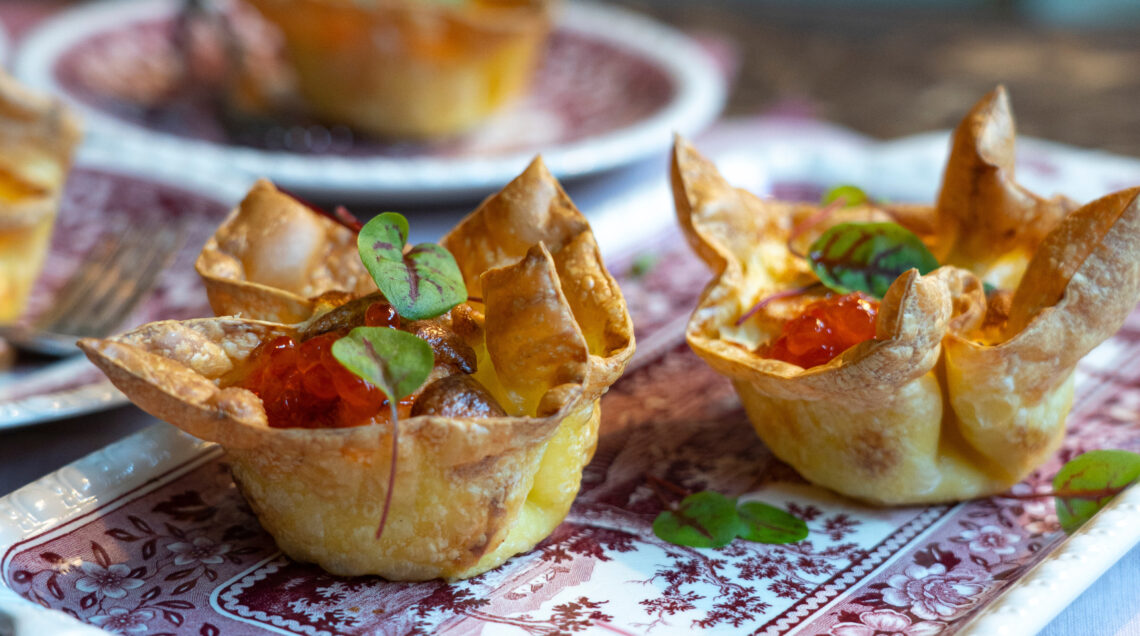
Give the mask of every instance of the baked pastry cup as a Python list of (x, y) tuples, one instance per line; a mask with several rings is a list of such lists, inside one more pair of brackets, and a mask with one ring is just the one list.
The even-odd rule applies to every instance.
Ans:
[[(1001, 87), (979, 101), (956, 130), (936, 205), (860, 206), (844, 209), (803, 235), (792, 236), (820, 207), (766, 200), (730, 186), (688, 142), (676, 140), (671, 173), (678, 219), (691, 245), (715, 274), (686, 327), (687, 342), (701, 358), (732, 381), (755, 429), (774, 454), (815, 483), (856, 498), (885, 505), (951, 501), (1004, 492), (1052, 454), (1059, 445), (1073, 397), (1073, 372), (1078, 360), (1119, 328), (1140, 297), (1140, 189), (1134, 188), (1106, 196), (1079, 208), (1065, 198), (1042, 199), (1014, 183), (1013, 122), (1006, 92)], [(818, 281), (804, 260), (788, 250), (790, 240), (802, 251), (831, 224), (850, 221), (896, 221), (922, 238), (943, 265), (925, 276), (912, 269), (895, 279), (881, 301), (873, 339), (852, 347), (824, 365), (808, 368), (763, 356), (763, 346), (780, 335), (782, 322), (798, 315), (823, 292), (779, 295)], [(743, 323), (740, 317), (765, 298), (770, 301)], [(984, 284), (998, 289), (987, 295)]]
[(6, 73), (0, 72), (0, 323), (13, 321), (23, 313), (31, 288), (43, 265), (73, 153), (81, 135), (78, 120), (58, 102), (28, 90)]
[[(399, 421), (398, 462), (389, 515), (381, 537), (376, 538), (389, 478), (392, 429), (387, 419), (355, 428), (273, 428), (259, 397), (234, 383), (251, 364), (251, 352), (260, 344), (282, 335), (305, 334), (330, 316), (330, 293), (314, 305), (312, 314), (294, 325), (233, 316), (153, 323), (109, 339), (80, 341), (80, 347), (138, 406), (195, 436), (224, 445), (231, 462), (234, 478), (260, 520), (286, 554), (341, 575), (377, 574), (392, 580), (459, 579), (479, 574), (536, 545), (563, 520), (579, 487), (582, 469), (594, 452), (600, 418), (599, 398), (621, 373), (634, 350), (631, 322), (618, 286), (605, 269), (587, 222), (538, 160), (527, 171), (465, 219), (442, 241), (456, 257), (472, 298), (440, 319), (474, 351), (478, 367), (473, 376), (505, 410), (506, 416), (480, 417), (421, 415)], [(234, 285), (252, 291), (256, 308), (264, 284), (241, 281)], [(249, 211), (249, 198), (226, 223), (240, 223)], [(251, 192), (278, 196), (262, 184)]]
[(550, 27), (549, 0), (460, 0), (456, 2), (412, 0), (248, 0), (266, 19), (280, 29), (301, 97), (315, 114), (331, 122), (344, 123), (381, 137), (428, 138), (452, 135), (471, 128), (525, 90), (541, 55)]

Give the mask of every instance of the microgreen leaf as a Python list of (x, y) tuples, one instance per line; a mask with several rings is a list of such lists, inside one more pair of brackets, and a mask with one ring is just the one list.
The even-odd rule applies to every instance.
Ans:
[(1059, 521), (1065, 531), (1071, 533), (1093, 516), (1114, 497), (1140, 478), (1140, 454), (1119, 450), (1096, 450), (1084, 453), (1065, 464), (1055, 477), (1053, 483), (1055, 503)]
[(705, 491), (687, 494), (679, 504), (669, 504), (659, 485), (677, 494), (686, 494), (686, 490), (650, 475), (647, 479), (667, 509), (658, 515), (653, 524), (654, 534), (667, 542), (688, 547), (711, 548), (723, 547), (738, 537), (760, 543), (789, 543), (799, 541), (807, 537), (808, 529), (804, 521), (780, 509), (761, 502), (748, 502), (737, 506), (737, 500), (712, 491)]
[(426, 380), (434, 365), (434, 354), (430, 343), (412, 334), (387, 327), (366, 327), (355, 327), (349, 334), (336, 340), (331, 347), (333, 356), (346, 368), (378, 388), (387, 396), (392, 426), (392, 443), (388, 484), (380, 520), (375, 537), (379, 539), (385, 527), (393, 494), (398, 458), (399, 423), (396, 402), (415, 391)]
[(844, 207), (852, 207), (868, 203), (871, 200), (867, 193), (860, 188), (856, 186), (848, 184), (844, 184), (833, 187), (822, 196), (821, 202), (826, 205), (838, 201)]
[(657, 264), (660, 257), (658, 254), (651, 252), (643, 252), (636, 256), (630, 266), (629, 271), (630, 278), (638, 279), (647, 275)]
[(790, 543), (802, 540), (808, 536), (808, 528), (803, 520), (781, 509), (762, 502), (752, 501), (741, 504), (737, 509), (741, 522), (738, 532), (741, 538), (751, 541), (770, 544), (781, 543)]
[(881, 299), (893, 281), (901, 274), (912, 268), (917, 268), (922, 275), (939, 267), (938, 262), (916, 235), (896, 223), (877, 222), (873, 223), (842, 223), (828, 229), (811, 245), (808, 256), (811, 268), (827, 287), (841, 293), (861, 291)]
[(426, 379), (434, 364), (434, 354), (428, 342), (410, 333), (386, 327), (356, 327), (347, 335), (336, 340), (332, 346), (332, 354), (346, 368), (383, 391), (390, 401), (394, 402), (414, 392)]
[(362, 261), (381, 291), (402, 317), (417, 320), (440, 315), (467, 299), (467, 292), (462, 276), (453, 256), (444, 248), (436, 244), (424, 243), (416, 245), (405, 254), (403, 249), (408, 237), (408, 221), (398, 213), (383, 213), (370, 220), (361, 230), (358, 237), (358, 246)]
[(663, 540), (679, 545), (704, 548), (716, 548), (726, 546), (737, 536), (740, 520), (736, 510), (736, 501), (716, 492), (706, 491), (686, 496), (675, 509), (665, 511), (658, 515), (653, 524), (654, 533)]

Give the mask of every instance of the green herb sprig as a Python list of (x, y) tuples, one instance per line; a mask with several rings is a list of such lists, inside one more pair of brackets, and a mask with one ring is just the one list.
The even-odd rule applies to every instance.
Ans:
[(404, 252), (409, 230), (408, 219), (397, 213), (388, 212), (379, 215), (364, 225), (358, 236), (358, 247), (362, 261), (381, 291), (402, 317), (417, 320), (441, 315), (467, 299), (467, 291), (460, 271), (453, 256), (442, 246), (430, 243), (421, 243)]
[[(793, 245), (798, 237), (828, 219), (839, 209), (874, 203), (867, 193), (854, 185), (839, 185), (827, 191), (821, 201), (823, 207), (809, 218), (791, 230), (787, 243), (789, 252), (808, 261), (808, 265), (822, 285), (834, 292), (845, 294), (857, 291), (881, 299), (897, 277), (912, 268), (918, 269), (922, 275), (940, 267), (938, 261), (915, 234), (897, 223), (889, 222), (856, 222), (842, 223), (829, 228), (813, 241), (806, 254), (801, 254)], [(814, 283), (763, 297), (737, 318), (735, 325), (740, 326), (772, 301), (808, 292), (815, 287)]]
[(862, 205), (868, 205), (874, 203), (873, 199), (862, 189), (857, 186), (850, 184), (841, 184), (833, 187), (826, 191), (821, 198), (821, 203), (825, 205), (830, 205), (836, 203), (844, 207), (854, 207)]
[(1140, 478), (1140, 454), (1122, 450), (1094, 450), (1082, 454), (1066, 463), (1053, 479), (1053, 495), (1059, 522), (1065, 532), (1072, 533), (1107, 505), (1110, 501)]
[[(776, 544), (796, 542), (808, 537), (808, 528), (804, 521), (787, 512), (763, 502), (753, 501), (738, 504), (738, 500), (713, 491), (692, 493), (657, 477), (647, 476), (648, 482), (666, 509), (655, 518), (653, 528), (655, 535), (667, 542), (688, 547), (717, 548), (726, 546), (738, 537), (753, 542)], [(663, 494), (662, 488), (684, 498), (679, 503), (672, 501)]]
[(862, 223), (842, 223), (828, 229), (812, 243), (808, 255), (811, 269), (828, 288), (841, 293), (860, 291), (881, 299), (897, 277), (915, 267), (922, 275), (939, 268), (939, 263), (917, 236), (897, 223), (887, 222)]
[[(407, 219), (398, 213), (383, 213), (373, 218), (359, 230), (357, 246), (362, 261), (386, 299), (401, 317), (417, 320), (441, 315), (467, 299), (466, 287), (455, 259), (445, 248), (434, 244), (418, 244), (405, 252), (409, 228)], [(376, 538), (380, 538), (386, 525), (397, 471), (399, 426), (396, 402), (416, 391), (428, 377), (434, 365), (434, 354), (429, 343), (410, 333), (384, 327), (358, 327), (332, 344), (332, 354), (344, 367), (382, 391), (388, 400), (392, 425), (392, 446), (388, 486)]]
[(1071, 534), (1105, 507), (1118, 495), (1140, 480), (1140, 454), (1116, 449), (1106, 449), (1085, 452), (1065, 463), (1055, 476), (1050, 491), (1027, 494), (1005, 493), (996, 497), (1006, 499), (1034, 500), (1044, 498), (1053, 498), (1058, 521), (1065, 532)]

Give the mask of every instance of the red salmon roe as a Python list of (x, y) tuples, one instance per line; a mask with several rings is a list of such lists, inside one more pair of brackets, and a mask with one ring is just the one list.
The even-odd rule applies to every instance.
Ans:
[[(334, 428), (366, 425), (376, 418), (385, 419), (388, 413), (388, 402), (382, 391), (348, 370), (332, 356), (332, 343), (347, 333), (347, 329), (315, 336), (298, 345), (290, 336), (281, 336), (263, 344), (252, 353), (250, 371), (240, 385), (255, 393), (263, 402), (270, 426), (277, 428)], [(370, 326), (398, 326), (399, 318), (387, 303), (373, 303), (366, 312), (366, 323)], [(407, 397), (397, 404), (398, 417), (404, 418), (410, 415), (413, 398)]]
[(824, 364), (854, 345), (874, 338), (878, 302), (859, 291), (841, 296), (831, 296), (808, 305), (803, 314), (784, 323), (781, 335), (773, 342), (760, 348), (760, 354), (808, 368)]

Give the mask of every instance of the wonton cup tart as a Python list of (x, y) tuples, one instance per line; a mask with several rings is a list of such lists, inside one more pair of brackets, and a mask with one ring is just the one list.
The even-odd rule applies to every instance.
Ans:
[(43, 265), (73, 154), (81, 136), (78, 120), (58, 102), (28, 90), (6, 73), (0, 72), (0, 323), (13, 321), (23, 313), (31, 288)]
[[(392, 580), (457, 579), (477, 575), (532, 547), (562, 522), (579, 488), (582, 469), (594, 452), (600, 418), (599, 398), (619, 376), (633, 352), (632, 324), (619, 289), (604, 267), (588, 224), (553, 178), (538, 160), (523, 174), (461, 222), (443, 241), (456, 257), (472, 299), (442, 317), (475, 352), (479, 366), (473, 376), (508, 413), (503, 417), (470, 418), (423, 415), (400, 420), (398, 467), (389, 515), (381, 537), (376, 538), (389, 478), (392, 431), (387, 419), (356, 428), (270, 428), (262, 401), (250, 391), (233, 385), (258, 345), (280, 335), (297, 335), (324, 317), (330, 305), (319, 301), (304, 322), (289, 324), (230, 317), (152, 323), (111, 339), (80, 341), (86, 354), (140, 407), (198, 437), (222, 444), (230, 456), (234, 478), (262, 523), (286, 554), (341, 575), (378, 574)], [(250, 199), (273, 208), (286, 196), (261, 183), (218, 232), (257, 213)], [(264, 283), (236, 280), (232, 290), (250, 290), (251, 308), (260, 307)], [(253, 255), (270, 253), (264, 245), (245, 245)], [(268, 233), (273, 241), (288, 240), (288, 234)]]
[(430, 138), (456, 134), (471, 128), (525, 90), (538, 63), (550, 28), (549, 0), (248, 0), (267, 20), (280, 29), (297, 81), (299, 93), (315, 114), (330, 121), (347, 124), (383, 137)]
[[(1042, 199), (1014, 183), (1013, 125), (1006, 92), (1000, 87), (978, 103), (956, 130), (937, 205), (863, 205), (842, 209), (801, 236), (793, 232), (818, 214), (819, 206), (765, 200), (728, 185), (711, 163), (678, 138), (672, 160), (672, 182), (679, 221), (690, 244), (715, 273), (686, 329), (687, 341), (698, 355), (733, 382), (755, 429), (774, 454), (815, 483), (856, 498), (885, 505), (952, 501), (1003, 492), (1051, 455), (1059, 445), (1073, 397), (1073, 372), (1078, 360), (1119, 328), (1140, 297), (1140, 187), (1112, 194), (1079, 208), (1065, 198)], [(799, 254), (828, 227), (844, 221), (895, 221), (920, 236), (943, 265), (925, 276), (912, 269), (896, 278), (881, 301), (873, 339), (851, 347), (829, 362), (807, 369), (760, 353), (780, 334), (783, 322), (798, 315), (824, 292), (786, 293), (817, 282), (805, 259), (790, 252), (789, 239)], [(761, 300), (770, 301), (743, 323), (740, 318)], [(997, 289), (986, 296), (984, 282)]]

